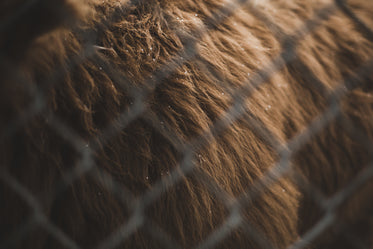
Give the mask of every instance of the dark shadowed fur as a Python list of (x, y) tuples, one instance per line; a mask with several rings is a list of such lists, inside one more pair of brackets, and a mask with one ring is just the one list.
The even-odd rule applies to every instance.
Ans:
[[(38, 1), (30, 8), (22, 10), (25, 2), (20, 0), (10, 4), (1, 4), (0, 51), (1, 55), (0, 112), (0, 174), (0, 238), (2, 245), (19, 248), (67, 248), (42, 224), (36, 224), (23, 236), (17, 232), (36, 210), (44, 215), (69, 238), (82, 248), (167, 248), (163, 242), (153, 237), (148, 227), (158, 227), (183, 248), (191, 248), (202, 243), (226, 222), (231, 221), (232, 231), (213, 248), (285, 248), (295, 242), (327, 213), (306, 186), (310, 183), (329, 198), (345, 187), (372, 161), (372, 152), (353, 131), (346, 128), (346, 123), (360, 131), (368, 142), (373, 136), (372, 71), (361, 76), (356, 74), (373, 56), (372, 37), (336, 7), (330, 9), (331, 17), (322, 18), (311, 32), (283, 43), (283, 38), (301, 28), (306, 20), (315, 18), (317, 11), (330, 5), (330, 0), (305, 1), (300, 0), (249, 1), (218, 26), (210, 25), (211, 18), (222, 5), (230, 3), (219, 0), (80, 1)], [(372, 249), (372, 183), (371, 179), (330, 212), (336, 215), (335, 223), (312, 243), (308, 248), (355, 248), (351, 236)], [(291, 170), (263, 189), (256, 184), (281, 157), (276, 150), (306, 130), (313, 121), (331, 107), (330, 97), (335, 89), (341, 89), (340, 113), (296, 149), (288, 164)], [(231, 94), (243, 85), (248, 96), (242, 101), (245, 111), (237, 120), (191, 147), (183, 147), (208, 131), (239, 97)], [(295, 46), (298, 55), (269, 76), (257, 90), (250, 91), (256, 75), (284, 50), (289, 44)], [(170, 174), (180, 174), (181, 181), (163, 191), (154, 199), (145, 199), (146, 207), (141, 211), (134, 200), (140, 200), (162, 180), (168, 183)], [(373, 1), (352, 0), (347, 3), (369, 27), (373, 27)], [(125, 239), (110, 247), (106, 242), (123, 224), (140, 221), (133, 234), (122, 231)], [(9, 186), (13, 178), (32, 194), (41, 206), (31, 207), (14, 185)], [(195, 44), (197, 55), (192, 58), (183, 58), (182, 50), (187, 44)], [(118, 120), (119, 114), (139, 110), (139, 115), (124, 123)], [(194, 168), (183, 175), (180, 170), (190, 155)], [(233, 200), (249, 190), (252, 195), (239, 205)], [(242, 216), (244, 222), (235, 226), (233, 208)], [(174, 67), (176, 61), (181, 63), (167, 78), (160, 73)], [(132, 219), (135, 212), (144, 212), (144, 220)], [(118, 183), (128, 192), (113, 191)], [(195, 32), (205, 26), (213, 29), (208, 32)], [(343, 87), (344, 79), (352, 77), (353, 81)], [(138, 104), (140, 92), (146, 106)], [(278, 57), (282, 63), (286, 57)]]

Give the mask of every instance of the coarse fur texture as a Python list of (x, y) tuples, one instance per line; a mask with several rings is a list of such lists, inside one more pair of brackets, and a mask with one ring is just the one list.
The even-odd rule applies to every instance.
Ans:
[[(318, 11), (332, 5), (332, 0), (286, 0), (248, 1), (217, 26), (211, 19), (218, 10), (231, 2), (220, 0), (79, 1), (41, 0), (22, 10), (25, 1), (18, 0), (10, 4), (1, 4), (0, 50), (1, 54), (0, 113), (0, 174), (0, 237), (1, 245), (18, 248), (69, 248), (41, 221), (29, 220), (30, 215), (41, 213), (81, 248), (167, 248), (167, 243), (151, 234), (155, 227), (182, 248), (192, 248), (204, 242), (223, 225), (231, 226), (230, 232), (211, 247), (216, 248), (286, 248), (304, 235), (328, 212), (335, 215), (334, 223), (305, 248), (357, 248), (356, 240), (373, 249), (372, 179), (366, 182), (333, 209), (325, 210), (307, 186), (314, 186), (327, 197), (331, 197), (348, 186), (367, 166), (373, 159), (369, 144), (373, 137), (373, 76), (371, 71), (362, 76), (355, 73), (373, 59), (373, 45), (370, 34), (335, 6), (329, 9), (330, 17), (320, 16), (315, 27), (297, 37), (295, 31), (301, 29), (307, 20), (315, 19)], [(256, 184), (288, 150), (280, 155), (277, 150), (306, 130), (317, 117), (328, 111), (335, 89), (343, 96), (339, 101), (340, 113), (295, 148), (288, 148), (295, 153), (286, 165), (291, 169), (263, 189)], [(197, 140), (209, 131), (241, 96), (233, 93), (241, 87), (247, 96), (241, 100), (244, 110), (238, 119), (223, 129)], [(369, 27), (373, 27), (373, 1), (351, 0), (346, 3)], [(270, 75), (260, 74), (265, 80), (256, 90), (251, 83), (277, 56), (280, 66)], [(159, 182), (169, 183), (169, 176), (178, 174), (181, 180), (153, 197), (146, 194), (159, 186)], [(14, 179), (33, 195), (39, 206), (31, 205), (10, 179)], [(279, 56), (289, 45), (294, 46), (297, 56), (284, 63), (288, 55)], [(178, 53), (192, 44), (197, 53), (189, 59)], [(27, 220), (33, 228), (22, 234), (18, 233)], [(361, 137), (346, 127), (355, 127), (368, 142), (363, 143)], [(343, 88), (344, 80), (352, 76), (354, 80)], [(189, 168), (192, 160), (193, 169), (181, 174), (181, 169)], [(235, 224), (237, 212), (244, 222)], [(112, 238), (119, 230), (123, 240)], [(143, 200), (146, 206), (137, 206), (135, 201)], [(125, 120), (118, 119), (123, 112), (128, 114)], [(245, 199), (238, 205), (234, 200), (238, 197)], [(135, 228), (123, 227), (122, 224), (132, 224)], [(287, 35), (294, 35), (293, 39), (283, 40)], [(120, 184), (124, 191), (114, 191)], [(160, 73), (170, 72), (166, 78)], [(191, 142), (193, 147), (182, 147)], [(210, 31), (195, 32), (204, 28)]]

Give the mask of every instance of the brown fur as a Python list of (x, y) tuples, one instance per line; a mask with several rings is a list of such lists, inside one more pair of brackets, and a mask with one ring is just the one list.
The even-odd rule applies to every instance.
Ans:
[[(300, 35), (294, 43), (298, 56), (269, 76), (261, 86), (251, 91), (258, 72), (268, 66), (287, 46), (282, 41), (286, 34), (292, 34), (332, 1), (327, 0), (307, 1), (298, 0), (256, 1), (243, 5), (230, 17), (209, 32), (197, 33), (225, 2), (219, 0), (197, 1), (173, 1), (152, 0), (135, 3), (124, 1), (89, 1), (78, 3), (58, 0), (38, 2), (42, 6), (21, 15), (5, 29), (0, 29), (1, 74), (4, 79), (0, 85), (1, 141), (0, 149), (1, 179), (0, 233), (2, 242), (20, 248), (66, 248), (45, 223), (36, 224), (24, 235), (17, 233), (33, 212), (42, 213), (69, 238), (82, 248), (162, 248), (167, 244), (151, 234), (161, 232), (183, 248), (191, 248), (201, 244), (224, 225), (231, 226), (231, 231), (211, 247), (219, 248), (285, 248), (298, 240), (323, 217), (324, 212), (307, 187), (308, 181), (328, 198), (346, 188), (372, 159), (369, 141), (373, 136), (372, 74), (354, 75), (373, 55), (372, 38), (337, 8), (331, 8), (332, 15), (320, 21), (310, 34)], [(331, 212), (337, 215), (336, 222), (312, 243), (311, 248), (355, 248), (347, 234), (372, 248), (372, 184), (364, 184)], [(335, 89), (343, 89), (343, 80), (353, 75), (355, 79), (339, 103), (343, 112), (297, 147), (289, 163), (290, 170), (263, 189), (258, 183), (280, 158), (277, 149), (306, 130), (314, 119), (325, 112), (330, 105), (329, 97)], [(247, 97), (242, 103), (246, 109), (237, 120), (210, 136), (204, 136), (237, 99), (232, 93), (242, 86)], [(348, 5), (372, 28), (373, 3), (363, 0), (351, 0)], [(170, 182), (170, 174), (182, 177), (177, 183), (161, 190), (155, 199), (141, 199), (156, 191), (160, 181)], [(20, 183), (41, 205), (32, 209), (12, 179)], [(0, 19), (7, 20), (24, 2), (19, 1), (5, 7)], [(178, 53), (188, 44), (194, 44), (198, 54), (189, 59)], [(119, 115), (132, 110), (141, 110), (130, 122), (120, 122)], [(367, 145), (344, 125), (347, 121), (364, 136)], [(104, 244), (119, 231), (123, 239), (113, 244)], [(181, 174), (181, 168), (187, 168), (189, 158), (193, 163), (193, 170)], [(140, 92), (145, 93), (143, 107), (134, 96)], [(243, 219), (243, 223), (235, 224), (235, 207)], [(169, 69), (173, 72), (165, 78), (159, 73)], [(80, 21), (73, 27), (68, 21), (73, 17)], [(144, 221), (132, 215), (143, 211)], [(127, 231), (123, 224), (134, 224), (134, 228)], [(43, 103), (35, 102), (35, 95), (42, 96)], [(147, 203), (141, 210), (135, 200)], [(175, 70), (171, 70), (177, 61), (181, 63)], [(192, 142), (193, 147), (182, 147)], [(120, 185), (123, 190), (114, 191)], [(235, 202), (238, 197), (245, 201)]]

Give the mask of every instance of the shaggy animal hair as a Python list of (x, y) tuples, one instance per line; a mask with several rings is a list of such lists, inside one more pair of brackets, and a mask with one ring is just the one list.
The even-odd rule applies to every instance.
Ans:
[[(373, 220), (372, 181), (362, 185), (334, 207), (323, 207), (308, 186), (312, 186), (327, 197), (331, 197), (346, 187), (365, 170), (372, 159), (372, 152), (367, 145), (373, 136), (373, 71), (357, 74), (373, 57), (372, 35), (328, 0), (282, 0), (248, 1), (217, 26), (213, 23), (225, 14), (214, 16), (221, 7), (232, 2), (220, 0), (154, 0), (142, 1), (112, 0), (100, 1), (40, 0), (26, 5), (26, 0), (0, 2), (0, 51), (1, 55), (0, 112), (0, 173), (0, 238), (4, 246), (19, 248), (68, 248), (51, 228), (58, 228), (81, 248), (166, 248), (164, 240), (156, 238), (148, 227), (156, 228), (183, 248), (192, 248), (201, 244), (223, 224), (232, 228), (213, 248), (285, 248), (298, 240), (326, 214), (334, 215), (334, 222), (306, 248), (356, 248), (355, 240), (372, 249)], [(317, 128), (295, 147), (284, 148), (285, 144), (302, 134), (318, 116), (328, 111), (335, 103), (330, 100), (342, 96), (338, 101), (339, 114), (326, 116), (331, 121)], [(264, 187), (257, 184), (289, 150), (294, 153), (286, 164), (291, 170)], [(373, 27), (373, 1), (351, 0), (346, 3), (369, 27)], [(236, 101), (242, 104), (242, 114), (234, 121), (220, 120)], [(159, 181), (170, 185), (170, 174), (176, 175), (181, 181), (162, 190), (155, 196), (145, 195), (160, 186)], [(275, 57), (279, 65), (273, 74), (260, 73)], [(317, 21), (306, 32), (294, 33), (318, 15)], [(224, 128), (207, 133), (217, 123), (229, 122)], [(185, 50), (189, 52), (191, 43), (197, 54), (190, 57), (179, 52)], [(133, 233), (127, 233), (122, 224), (131, 224), (136, 227)], [(242, 86), (246, 98), (233, 93)], [(123, 240), (106, 240), (119, 232)], [(233, 208), (242, 219), (242, 223), (236, 224)], [(292, 45), (297, 53), (281, 54)], [(37, 200), (36, 204), (23, 192), (24, 188)], [(265, 82), (257, 87), (253, 82), (260, 77)], [(35, 214), (48, 219), (28, 219)], [(128, 114), (124, 120), (119, 119), (122, 113)], [(142, 199), (147, 206), (136, 205)], [(114, 191), (119, 184), (124, 191)], [(277, 148), (283, 148), (283, 154), (277, 153)], [(207, 28), (210, 32), (195, 32)], [(28, 222), (32, 230), (22, 225)], [(318, 10), (328, 7), (322, 14)]]

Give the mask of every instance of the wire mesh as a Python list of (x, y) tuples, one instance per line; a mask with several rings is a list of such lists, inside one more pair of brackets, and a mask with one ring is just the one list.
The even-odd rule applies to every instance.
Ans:
[[(64, 44), (76, 42), (61, 62), (40, 51), (50, 49), (39, 36), (54, 36), (53, 26), (24, 42), (25, 48), (18, 48), (15, 29), (23, 19), (31, 16), (36, 6), (44, 6), (64, 22), (63, 17), (72, 18), (67, 1), (37, 1), (1, 5), (13, 11), (0, 17), (2, 81), (1, 161), (1, 223), (0, 248), (93, 248), (100, 249), (123, 248), (292, 248), (372, 248), (372, 179), (373, 175), (372, 104), (373, 33), (368, 18), (364, 18), (359, 1), (320, 1), (310, 4), (299, 1), (202, 1), (212, 9), (198, 11), (198, 1), (173, 2), (153, 1), (110, 1), (83, 3), (96, 8), (99, 22), (89, 15), (82, 25), (69, 22), (66, 28), (73, 35)], [(230, 59), (242, 56), (231, 40), (238, 36), (228, 23), (244, 13), (262, 24), (263, 31), (254, 26), (239, 24), (244, 33), (248, 30), (262, 42), (261, 48), (249, 43), (258, 58), (264, 58), (243, 77), (237, 76)], [(115, 33), (121, 20), (132, 20), (140, 42), (147, 34), (162, 41), (183, 37), (180, 44), (161, 44), (159, 48), (150, 48), (148, 56), (145, 51), (128, 51), (137, 54), (133, 59), (114, 48), (126, 43), (126, 34), (114, 38), (118, 41), (110, 47), (106, 31)], [(260, 111), (254, 101), (276, 92), (277, 77), (283, 77), (289, 91), (307, 92), (314, 102), (306, 103), (308, 96), (296, 96), (299, 105), (288, 100), (287, 106), (311, 105), (294, 113), (282, 110), (283, 120), (274, 120), (281, 107), (270, 104)], [(317, 51), (325, 44), (344, 54), (344, 45), (354, 40), (353, 49), (364, 51), (366, 58), (332, 58), (334, 65), (322, 64)], [(189, 112), (161, 102), (154, 97), (165, 89), (175, 95), (175, 102), (195, 103), (183, 98), (193, 98), (199, 106)], [(330, 41), (319, 37), (319, 44), (309, 49), (308, 39), (330, 28), (327, 23), (338, 18), (345, 21), (345, 26), (328, 32)], [(191, 93), (189, 87), (182, 96), (172, 90), (187, 82), (206, 84), (210, 93)], [(271, 11), (282, 12), (282, 8), (293, 13), (314, 13), (300, 22), (294, 17), (293, 25), (286, 25), (291, 17), (278, 15), (284, 23), (279, 23)], [(197, 24), (185, 31), (181, 13), (194, 14)], [(207, 54), (216, 50), (222, 52), (228, 59), (217, 58), (215, 66), (204, 60)], [(349, 29), (357, 39), (339, 42), (338, 29)], [(225, 33), (223, 46), (211, 47), (206, 41), (217, 37), (216, 32)], [(155, 21), (170, 26), (171, 34), (153, 31)], [(199, 125), (189, 121), (201, 114), (194, 110), (201, 110), (210, 118)], [(80, 84), (93, 83), (100, 93), (95, 97)], [(132, 159), (121, 158), (120, 154), (110, 154), (112, 150), (120, 151), (133, 153)], [(293, 115), (303, 119), (303, 127), (286, 120)], [(139, 17), (144, 10), (149, 13), (160, 12), (160, 21), (151, 16)], [(325, 76), (314, 74), (319, 70), (328, 74), (336, 82), (325, 82)], [(124, 68), (126, 59), (140, 63), (138, 67)], [(142, 65), (155, 49), (159, 58), (149, 58), (152, 64)], [(107, 82), (112, 82), (115, 94), (107, 95)], [(219, 110), (219, 117), (209, 117), (210, 107)], [(81, 120), (77, 112), (89, 114), (93, 120)], [(85, 106), (84, 101), (97, 97), (95, 106)], [(106, 103), (115, 100), (119, 107), (110, 109)], [(280, 47), (278, 54), (271, 54), (273, 43)], [(148, 153), (140, 140), (153, 145)], [(181, 16), (171, 22), (170, 10)], [(252, 178), (245, 180), (242, 172), (253, 173)], [(314, 59), (314, 67), (303, 60), (308, 57)], [(241, 142), (256, 139), (255, 146), (246, 148), (250, 142)], [(232, 148), (226, 147), (224, 139), (231, 139)], [(211, 103), (204, 103), (202, 95), (210, 97)], [(72, 113), (63, 113), (56, 106), (61, 106)], [(272, 40), (261, 38), (265, 30)], [(230, 170), (225, 156), (236, 169)], [(87, 131), (87, 123), (98, 124)], [(189, 211), (201, 215), (188, 218)], [(50, 189), (40, 189), (36, 186), (54, 186)], [(200, 78), (203, 71), (210, 79)], [(324, 66), (324, 71), (317, 67), (317, 62)], [(51, 102), (50, 95), (59, 96), (55, 100)], [(284, 95), (274, 96), (273, 103)], [(144, 167), (150, 175), (142, 175)], [(81, 103), (74, 107), (69, 101)], [(174, 5), (186, 8), (174, 10)], [(299, 113), (316, 110), (313, 114)], [(222, 75), (231, 69), (230, 76)], [(330, 51), (322, 51), (327, 58)], [(210, 193), (207, 201), (203, 193)], [(171, 120), (164, 112), (176, 118)], [(95, 119), (95, 113), (103, 114)], [(185, 210), (173, 210), (182, 206)], [(297, 211), (286, 210), (290, 206)], [(283, 217), (275, 217), (283, 211)], [(147, 10), (156, 6), (154, 12)]]

